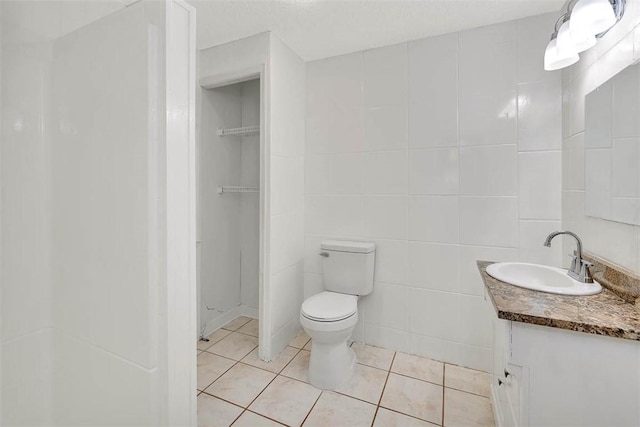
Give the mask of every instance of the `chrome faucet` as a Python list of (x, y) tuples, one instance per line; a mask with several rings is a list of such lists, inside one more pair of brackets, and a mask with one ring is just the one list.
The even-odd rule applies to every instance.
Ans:
[(544, 243), (544, 246), (551, 247), (551, 242), (554, 237), (565, 234), (571, 236), (576, 240), (577, 248), (573, 253), (571, 266), (569, 269), (567, 274), (572, 278), (583, 283), (593, 283), (593, 280), (590, 275), (589, 269), (593, 264), (583, 259), (582, 252), (582, 243), (580, 238), (575, 233), (568, 231), (557, 231), (548, 235)]

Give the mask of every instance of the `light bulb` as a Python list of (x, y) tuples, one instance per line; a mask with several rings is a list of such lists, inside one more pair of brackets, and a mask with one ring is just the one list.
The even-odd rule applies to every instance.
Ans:
[(612, 27), (617, 21), (616, 15), (612, 5), (609, 0), (579, 0), (572, 9), (570, 23), (571, 37), (576, 40), (582, 40), (601, 33)]
[(578, 53), (574, 50), (567, 48), (564, 52), (557, 49), (557, 38), (553, 37), (546, 48), (544, 58), (544, 69), (547, 71), (554, 71), (575, 64), (579, 59)]
[(557, 40), (557, 49), (562, 53), (569, 51), (574, 51), (578, 53), (582, 52), (596, 45), (596, 36), (590, 35), (582, 39), (578, 39), (574, 38), (570, 30), (570, 26), (569, 21), (565, 21), (558, 31)]

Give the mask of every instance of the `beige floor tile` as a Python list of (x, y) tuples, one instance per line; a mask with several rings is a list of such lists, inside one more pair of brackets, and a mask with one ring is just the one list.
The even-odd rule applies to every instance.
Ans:
[(376, 406), (342, 395), (329, 391), (324, 391), (310, 413), (303, 425), (307, 427), (346, 426), (353, 427), (370, 427), (375, 414)]
[(445, 386), (448, 387), (484, 396), (489, 398), (490, 392), (490, 376), (485, 372), (480, 371), (454, 365), (446, 364), (445, 367)]
[(244, 363), (263, 369), (276, 373), (279, 373), (296, 355), (301, 350), (291, 347), (286, 347), (282, 352), (275, 357), (275, 359), (270, 362), (265, 362), (259, 358), (258, 351), (259, 353), (259, 348), (257, 348), (247, 355), (242, 361)]
[(303, 329), (293, 339), (288, 345), (292, 347), (301, 349), (309, 342), (310, 338)]
[(448, 427), (458, 427), (467, 426), (472, 427), (491, 427), (495, 426), (491, 404), (488, 398), (452, 389), (445, 388), (444, 411), (444, 425)]
[(308, 382), (308, 371), (310, 355), (310, 351), (302, 350), (285, 368), (280, 374), (304, 382)]
[(253, 319), (238, 329), (237, 328), (237, 332), (242, 333), (256, 337), (260, 336), (259, 335), (259, 322), (257, 319)]
[(274, 421), (249, 411), (245, 411), (240, 417), (233, 425), (233, 427), (280, 427), (283, 425)]
[(206, 337), (210, 341), (205, 341), (199, 340), (197, 344), (198, 350), (206, 350), (214, 344), (222, 339), (231, 333), (230, 331), (222, 329), (218, 329), (210, 334)]
[(392, 350), (385, 349), (355, 342), (351, 347), (356, 353), (358, 363), (359, 363), (376, 368), (385, 370), (389, 370), (391, 366), (395, 352)]
[(210, 347), (207, 351), (213, 353), (236, 360), (240, 360), (243, 358), (258, 346), (258, 338), (234, 332), (230, 334)]
[(250, 406), (251, 410), (272, 419), (290, 426), (300, 426), (314, 404), (321, 392), (310, 385), (291, 379), (280, 376), (278, 376)]
[(205, 352), (203, 352), (197, 356), (197, 390), (203, 390), (208, 386), (226, 371), (234, 365), (234, 361), (223, 357)]
[(310, 351), (311, 351), (312, 343), (312, 342), (310, 339), (305, 345), (303, 348), (304, 349)]
[(230, 330), (231, 331), (235, 331), (246, 324), (247, 323), (252, 320), (251, 318), (244, 316), (239, 316), (222, 327), (224, 329)]
[(429, 427), (438, 425), (402, 414), (382, 408), (379, 408), (374, 422), (373, 427)]
[(380, 399), (384, 387), (388, 372), (378, 369), (363, 365), (356, 364), (352, 377), (347, 382), (336, 389), (337, 392), (369, 402), (377, 405)]
[(425, 358), (408, 354), (397, 352), (391, 369), (391, 372), (397, 373), (441, 385), (443, 384), (444, 363)]
[(275, 374), (247, 365), (240, 363), (229, 370), (204, 391), (214, 396), (219, 397), (240, 406), (246, 407), (260, 394), (275, 377)]
[(243, 411), (243, 408), (231, 404), (222, 400), (209, 396), (205, 394), (201, 394), (197, 399), (197, 419), (198, 427), (229, 427)]
[(442, 424), (443, 391), (443, 387), (435, 384), (390, 373), (382, 398), (381, 406), (437, 424)]

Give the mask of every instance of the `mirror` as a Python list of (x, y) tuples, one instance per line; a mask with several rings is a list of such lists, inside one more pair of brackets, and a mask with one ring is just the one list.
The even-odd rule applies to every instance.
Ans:
[(587, 95), (585, 101), (585, 213), (589, 216), (625, 223), (640, 225), (640, 64), (635, 64), (628, 67)]

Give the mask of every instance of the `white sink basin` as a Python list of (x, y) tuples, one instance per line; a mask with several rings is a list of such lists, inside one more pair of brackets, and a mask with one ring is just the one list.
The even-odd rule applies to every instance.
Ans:
[(567, 270), (543, 265), (524, 263), (508, 262), (506, 263), (497, 263), (489, 265), (486, 270), (489, 275), (499, 280), (516, 286), (544, 292), (565, 295), (593, 295), (601, 292), (602, 288), (599, 283), (595, 282), (591, 283), (582, 283), (573, 279), (567, 275)]

